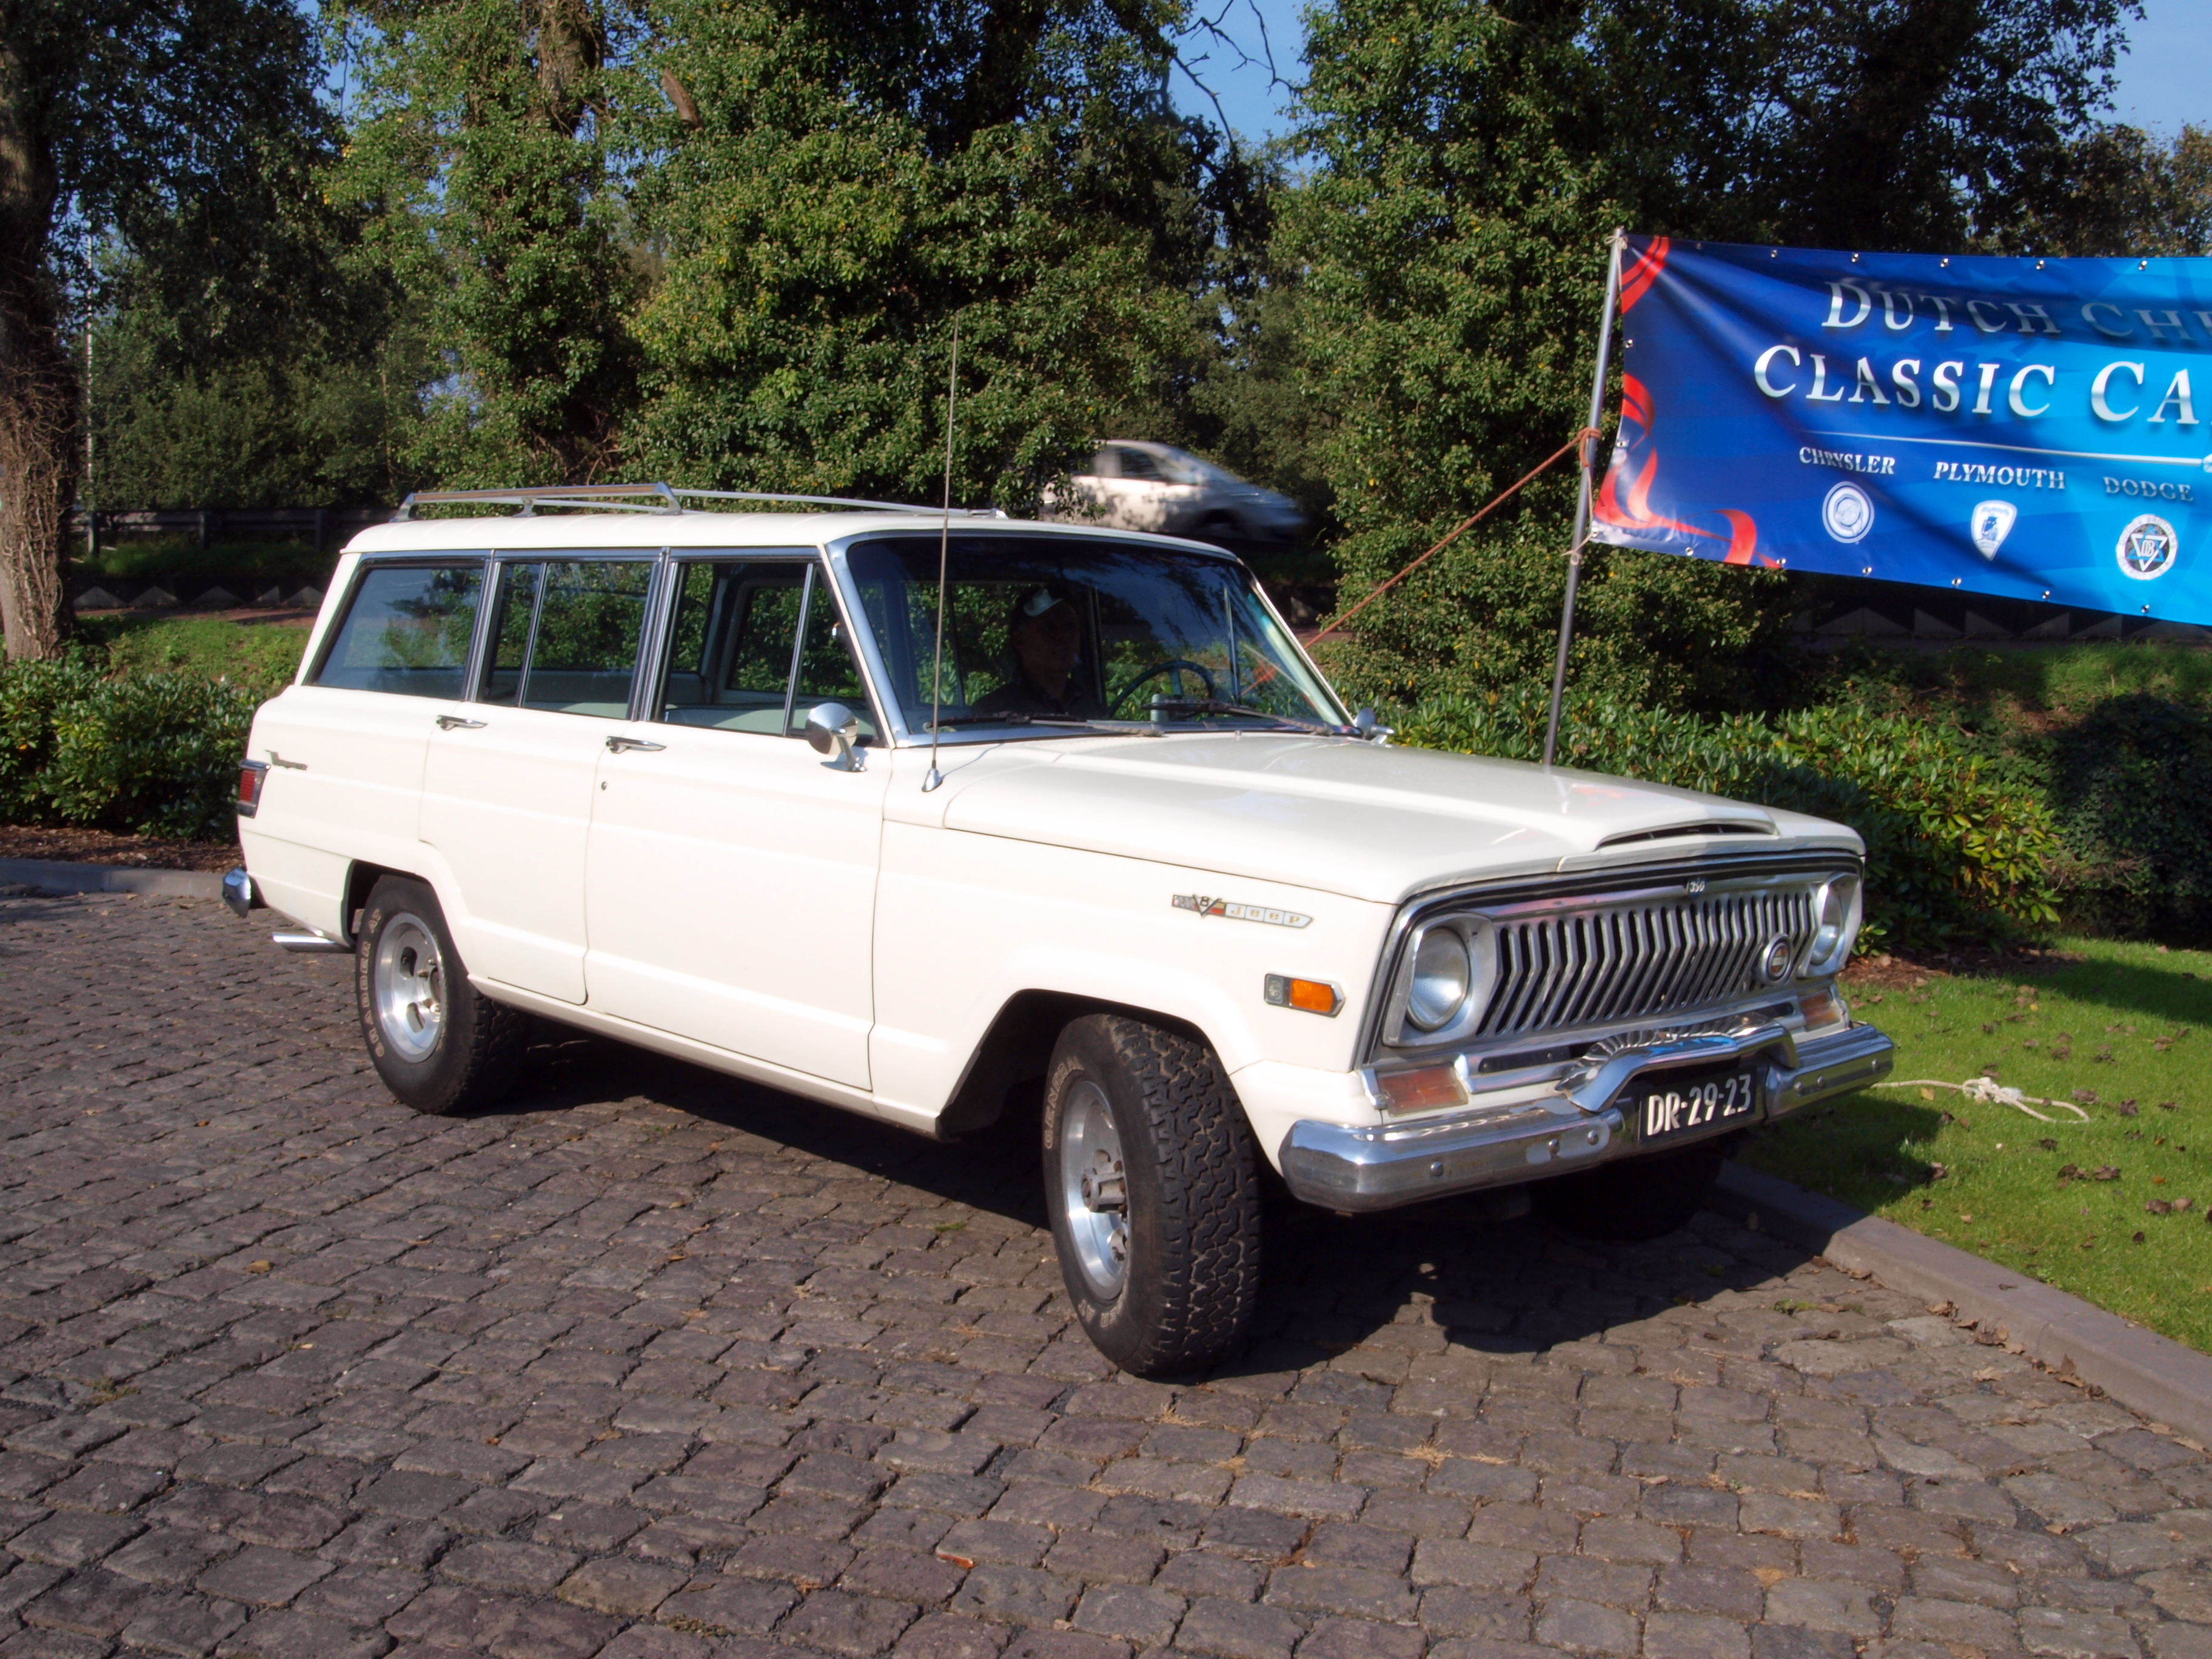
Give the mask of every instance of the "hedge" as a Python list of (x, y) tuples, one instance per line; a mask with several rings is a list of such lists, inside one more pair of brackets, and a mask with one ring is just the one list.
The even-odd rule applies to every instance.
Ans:
[[(1868, 918), (1860, 948), (1917, 951), (2006, 943), (2040, 933), (2058, 920), (2053, 874), (2063, 850), (2051, 815), (2030, 791), (1996, 781), (1951, 731), (1936, 724), (1845, 708), (1818, 708), (1769, 717), (1739, 715), (1714, 718), (1635, 707), (1597, 693), (1571, 698), (1563, 714), (1561, 761), (1577, 768), (1661, 782), (1835, 819), (1855, 828), (1867, 842)], [(1547, 706), (1545, 691), (1533, 688), (1478, 696), (1425, 700), (1396, 717), (1400, 743), (1531, 761), (1540, 759)]]
[(111, 675), (83, 653), (58, 660), (0, 664), (0, 823), (73, 824), (161, 836), (226, 838), (232, 833), (233, 795), (259, 692), (222, 678), (189, 672)]
[(2026, 757), (2027, 772), (2043, 785), (2064, 845), (2054, 872), (2068, 921), (2093, 931), (2198, 945), (2212, 933), (2212, 714), (2201, 708), (2141, 693), (2115, 696), (2094, 706), (2081, 719), (2045, 737)]

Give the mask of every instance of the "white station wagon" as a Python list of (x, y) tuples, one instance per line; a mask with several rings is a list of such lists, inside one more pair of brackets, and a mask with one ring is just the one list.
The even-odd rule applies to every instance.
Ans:
[(1155, 536), (924, 510), (702, 511), (661, 485), (414, 497), (521, 512), (398, 520), (364, 532), (343, 554), (295, 683), (258, 710), (240, 780), (244, 868), (227, 879), (234, 909), (266, 904), (300, 924), (279, 945), (353, 953), (365, 1042), (390, 1091), (427, 1113), (482, 1108), (508, 1089), (535, 1014), (945, 1139), (1041, 1106), (1044, 1189), (1069, 1297), (1100, 1351), (1139, 1374), (1194, 1368), (1236, 1347), (1256, 1302), (1263, 1182), (1340, 1212), (1513, 1186), (1565, 1224), (1612, 1237), (1654, 1237), (1686, 1222), (1743, 1131), (1887, 1073), (1893, 1044), (1852, 1017), (1836, 984), (1862, 915), (1862, 843), (1838, 824), (1622, 779), (1402, 748), (1344, 708), (1242, 564), (1212, 547)]

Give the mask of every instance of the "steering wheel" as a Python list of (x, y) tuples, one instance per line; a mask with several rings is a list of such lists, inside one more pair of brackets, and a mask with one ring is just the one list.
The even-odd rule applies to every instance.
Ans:
[(1195, 674), (1205, 684), (1206, 700), (1214, 700), (1218, 696), (1214, 680), (1210, 672), (1201, 665), (1187, 659), (1173, 659), (1162, 661), (1148, 668), (1112, 700), (1109, 708), (1109, 717), (1120, 718), (1121, 709), (1141, 687), (1152, 680), (1176, 671), (1188, 671)]

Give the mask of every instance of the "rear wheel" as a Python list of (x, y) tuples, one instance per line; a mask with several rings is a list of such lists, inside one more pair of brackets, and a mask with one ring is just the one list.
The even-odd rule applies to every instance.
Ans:
[(380, 1077), (394, 1097), (419, 1111), (447, 1116), (494, 1103), (507, 1091), (516, 1071), (531, 1017), (484, 998), (470, 984), (434, 893), (425, 884), (408, 878), (384, 877), (373, 888), (362, 915), (356, 955), (357, 1003), (367, 1046)]
[(1592, 1237), (1626, 1241), (1654, 1238), (1684, 1227), (1703, 1204), (1736, 1138), (1730, 1136), (1668, 1152), (1628, 1159), (1534, 1185), (1530, 1193), (1537, 1212), (1567, 1230)]
[(1230, 1354), (1243, 1341), (1256, 1302), (1260, 1272), (1261, 1194), (1255, 1147), (1218, 1060), (1204, 1043), (1127, 1017), (1094, 1014), (1072, 1023), (1060, 1036), (1047, 1079), (1042, 1139), (1048, 1207), (1066, 1285), (1085, 1333), (1101, 1352), (1124, 1370), (1146, 1376), (1194, 1369)]

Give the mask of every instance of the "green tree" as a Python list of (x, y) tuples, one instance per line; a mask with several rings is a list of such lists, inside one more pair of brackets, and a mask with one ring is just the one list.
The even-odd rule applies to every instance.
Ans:
[(1291, 187), (1285, 148), (1279, 140), (1258, 155), (1240, 155), (1224, 197), (1211, 281), (1197, 298), (1200, 324), (1210, 346), (1189, 391), (1181, 424), (1193, 447), (1243, 477), (1279, 490), (1296, 500), (1307, 514), (1304, 548), (1334, 538), (1333, 491), (1319, 451), (1334, 421), (1328, 401), (1308, 396), (1299, 382), (1304, 297), (1299, 267), (1279, 257), (1274, 232), (1277, 210)]
[(1212, 150), (1199, 128), (1174, 116), (1166, 100), (1166, 0), (1002, 0), (980, 6), (907, 7), (677, 0), (655, 17), (656, 53), (639, 70), (640, 94), (666, 93), (669, 112), (640, 135), (655, 164), (640, 175), (639, 221), (665, 259), (661, 281), (639, 316), (648, 395), (633, 449), (648, 470), (690, 482), (732, 487), (934, 498), (943, 460), (943, 404), (953, 323), (958, 322), (962, 392), (956, 494), (1024, 512), (1068, 461), (1122, 421), (1175, 406), (1200, 364), (1204, 343), (1191, 307), (1214, 234)]
[(315, 250), (270, 232), (312, 188), (312, 173), (329, 136), (329, 118), (316, 100), (319, 60), (309, 22), (286, 0), (0, 0), (0, 619), (9, 658), (49, 657), (59, 651), (65, 627), (60, 564), (63, 526), (81, 465), (80, 379), (66, 342), (79, 239), (98, 234), (126, 248), (147, 278), (171, 294), (191, 294), (195, 342), (204, 349), (255, 331), (279, 276), (313, 269)]
[(419, 332), (388, 315), (344, 331), (284, 330), (269, 348), (208, 362), (183, 362), (167, 344), (171, 320), (149, 302), (125, 308), (95, 326), (95, 375), (90, 404), (94, 442), (88, 497), (104, 508), (387, 504), (413, 484), (407, 456), (417, 441), (421, 396), (429, 366)]
[[(1347, 599), (1364, 592), (1567, 439), (1586, 408), (1609, 229), (1871, 247), (1987, 245), (2028, 216), (2105, 94), (2124, 0), (1340, 0), (1312, 18), (1304, 140), (1314, 169), (1282, 206), (1279, 258), (1302, 273), (1303, 385), (1333, 413), (1321, 451), (1346, 534), (1337, 551)], [(1364, 692), (1476, 689), (1544, 676), (1551, 658), (1574, 479), (1564, 466), (1364, 615), (1341, 666)], [(1611, 551), (1590, 556), (1578, 617), (1575, 674), (1637, 700), (1711, 710), (1754, 701), (1777, 665), (1790, 588), (1782, 578), (1662, 556)]]
[(2035, 193), (2035, 209), (2001, 239), (2002, 252), (2098, 257), (2203, 257), (2212, 252), (2212, 130), (2189, 125), (2166, 146), (2131, 125), (2114, 125), (2078, 139), (2048, 170), (2051, 174)]
[(1988, 246), (2045, 204), (2074, 148), (2099, 130), (2126, 19), (2142, 15), (2138, 0), (1587, 0), (1588, 42), (1611, 116), (1607, 139), (1642, 229), (1686, 236), (1868, 251)]
[(610, 65), (636, 41), (635, 19), (615, 7), (583, 0), (356, 0), (334, 12), (362, 100), (332, 189), (366, 219), (364, 251), (404, 295), (440, 368), (412, 464), (450, 484), (586, 482), (611, 463), (635, 386), (635, 356), (628, 318), (643, 276), (611, 154)]

